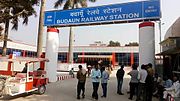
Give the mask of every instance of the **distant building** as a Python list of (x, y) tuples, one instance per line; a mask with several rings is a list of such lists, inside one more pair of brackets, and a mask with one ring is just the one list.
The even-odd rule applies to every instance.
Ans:
[(107, 46), (105, 43), (104, 45), (102, 41), (96, 41), (92, 44), (89, 44), (89, 46)]
[(159, 54), (163, 56), (163, 74), (167, 76), (172, 77), (174, 75), (179, 75), (180, 77), (180, 17), (179, 17), (168, 30), (166, 33), (166, 34), (163, 41), (159, 44), (162, 46), (162, 52)]
[[(139, 63), (139, 59), (138, 46), (131, 46), (113, 47), (108, 47), (104, 44), (98, 42), (94, 44), (96, 45), (84, 46), (74, 46), (73, 49), (74, 60), (73, 58), (74, 63), (87, 63), (87, 65), (92, 65), (96, 62), (100, 60), (102, 60), (104, 65), (110, 65), (108, 64), (116, 65), (119, 63), (124, 65), (126, 66), (130, 66), (134, 63), (138, 64)], [(9, 42), (8, 40), (7, 49), (7, 55), (12, 54), (14, 53), (12, 52), (20, 52), (21, 54), (21, 56), (25, 56), (32, 57), (36, 56), (36, 46), (26, 44), (19, 42)], [(59, 46), (58, 60), (62, 63), (68, 63), (68, 48), (66, 45), (65, 47), (61, 46), (60, 48)], [(2, 48), (3, 42), (0, 42), (0, 54), (2, 54)], [(43, 52), (45, 52), (45, 48), (43, 48)]]
[[(74, 46), (73, 50), (74, 54), (74, 62), (81, 63), (87, 63), (88, 65), (92, 65), (96, 62), (100, 60), (102, 60), (105, 66), (106, 65), (110, 64), (115, 65), (119, 64), (118, 63), (122, 64), (126, 66), (130, 66), (134, 63), (138, 64), (139, 62), (139, 56), (138, 49), (137, 45), (135, 48), (134, 46), (130, 47), (124, 47), (126, 46), (120, 47), (116, 47), (98, 46)], [(65, 47), (59, 47), (59, 53), (58, 60), (64, 63), (67, 63), (68, 61), (68, 48), (67, 46)]]

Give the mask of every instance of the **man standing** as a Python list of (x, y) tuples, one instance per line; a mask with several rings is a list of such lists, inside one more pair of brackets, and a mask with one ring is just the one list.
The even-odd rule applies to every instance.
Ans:
[[(121, 66), (120, 70), (119, 68), (116, 74), (117, 82), (117, 92), (119, 95), (123, 95), (122, 90), (123, 79), (125, 71), (123, 70), (124, 66), (125, 65), (121, 65)], [(119, 65), (120, 65), (120, 64), (119, 63)]]
[(86, 75), (86, 70), (84, 69), (82, 69), (82, 65), (77, 66), (79, 67), (79, 71), (77, 73), (78, 84), (77, 85), (77, 99), (80, 99), (81, 89), (82, 91), (82, 98), (86, 97), (85, 96), (84, 92), (85, 94), (85, 89)]
[(146, 83), (145, 82), (146, 90), (146, 101), (152, 101), (153, 89), (152, 89), (154, 86), (154, 68), (153, 70), (152, 65), (150, 62), (147, 66), (147, 76), (145, 81)]
[(105, 67), (103, 67), (101, 68), (102, 72), (101, 76), (102, 74), (101, 78), (102, 77), (101, 79), (101, 83), (103, 91), (103, 95), (100, 97), (106, 97), (107, 95), (107, 85), (109, 77), (109, 75), (107, 71), (106, 72)]
[(139, 101), (142, 93), (143, 98), (143, 101), (146, 101), (146, 94), (145, 81), (148, 74), (146, 70), (145, 71), (146, 65), (142, 64), (144, 65), (141, 65), (141, 70), (139, 72), (139, 78), (138, 76), (139, 80), (138, 92), (136, 101)]
[(91, 76), (93, 85), (93, 89), (92, 98), (96, 98), (94, 99), (98, 100), (98, 92), (99, 84), (101, 76), (101, 71), (99, 70), (97, 65), (92, 69)]
[(28, 63), (25, 63), (25, 67), (23, 69), (21, 73), (27, 73), (27, 71)]
[(129, 99), (132, 100), (133, 96), (133, 95), (137, 95), (138, 86), (139, 80), (138, 79), (138, 75), (139, 71), (137, 69), (138, 66), (135, 64), (133, 64), (132, 67), (132, 71), (131, 71), (127, 74), (131, 76), (130, 85), (130, 95)]

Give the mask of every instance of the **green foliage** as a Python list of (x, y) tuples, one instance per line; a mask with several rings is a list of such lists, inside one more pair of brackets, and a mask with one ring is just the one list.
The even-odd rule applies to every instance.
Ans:
[(129, 42), (129, 44), (125, 44), (125, 46), (138, 46), (140, 45), (136, 42), (131, 42), (133, 43)]
[(24, 19), (23, 20), (23, 24), (28, 24), (28, 17), (34, 15), (36, 16), (36, 12), (34, 8), (33, 7), (39, 3), (38, 0), (0, 0), (0, 23), (4, 23), (8, 20), (12, 20), (9, 22), (11, 22), (13, 26), (12, 25), (12, 29), (18, 30), (18, 23), (20, 18)]
[[(23, 20), (23, 24), (28, 24), (28, 20), (30, 16), (35, 15), (36, 17), (36, 12), (34, 8), (35, 5), (38, 5), (39, 1), (40, 0), (0, 0), (0, 21), (1, 27), (0, 25), (1, 30), (0, 33), (2, 37), (2, 33), (3, 29), (5, 29), (3, 34), (4, 34), (2, 41), (3, 39), (4, 41), (2, 51), (2, 56), (6, 56), (7, 41), (9, 40), (8, 38), (8, 34), (10, 22), (12, 25), (12, 29), (18, 30), (18, 23), (20, 20), (18, 19), (22, 18)], [(4, 24), (4, 28), (3, 26)]]
[(64, 10), (69, 9), (71, 9), (83, 7), (87, 7), (87, 1), (94, 2), (98, 1), (96, 0), (57, 0), (54, 5), (54, 8), (62, 7), (62, 5), (64, 5), (63, 8)]
[(111, 40), (110, 42), (109, 40), (109, 44), (106, 46), (111, 47), (117, 47), (121, 46), (120, 42), (116, 41), (116, 42)]

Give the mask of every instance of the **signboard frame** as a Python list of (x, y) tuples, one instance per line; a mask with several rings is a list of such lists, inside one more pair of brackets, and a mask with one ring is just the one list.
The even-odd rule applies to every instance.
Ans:
[[(60, 10), (46, 11), (45, 13), (44, 26), (62, 27), (75, 26), (94, 25), (110, 24), (123, 23), (128, 23), (146, 21), (155, 21), (160, 20), (161, 16), (160, 4), (160, 0), (148, 0), (150, 1), (145, 1), (131, 2), (119, 4), (106, 5), (94, 7), (80, 8), (76, 9), (64, 10)], [(112, 18), (113, 16), (117, 16), (118, 13), (119, 18)], [(130, 17), (131, 16), (134, 16), (134, 18), (128, 18), (128, 13)], [(108, 16), (108, 9), (112, 10), (111, 11)], [(93, 17), (94, 19), (98, 19), (100, 21), (93, 21)], [(124, 17), (126, 13), (127, 13), (126, 17)], [(82, 20), (84, 19), (89, 19), (87, 20)], [(71, 23), (74, 22), (76, 23)]]

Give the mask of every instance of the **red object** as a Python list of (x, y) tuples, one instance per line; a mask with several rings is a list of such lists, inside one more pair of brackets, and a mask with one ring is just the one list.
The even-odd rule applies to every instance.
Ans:
[(26, 82), (26, 86), (25, 90), (27, 91), (32, 90), (33, 86), (33, 81), (29, 81), (31, 82)]
[(33, 71), (32, 75), (34, 76), (33, 81), (33, 86), (36, 87), (40, 86), (45, 85), (48, 83), (48, 79), (42, 76), (44, 74), (46, 74), (46, 71)]
[(130, 55), (130, 60), (131, 58), (130, 62), (131, 60), (131, 65), (134, 64), (134, 54), (132, 52)]
[[(40, 65), (41, 70), (44, 70), (45, 66), (45, 62), (43, 60), (42, 62), (41, 60)], [(42, 53), (40, 57), (43, 58), (45, 58), (45, 53)]]
[(15, 75), (15, 77), (20, 78), (26, 78), (26, 74), (24, 73), (17, 73), (17, 75)]
[(115, 65), (116, 60), (115, 57), (115, 53), (113, 51), (112, 56), (112, 62), (113, 68)]
[(173, 97), (172, 98), (171, 94), (168, 94), (166, 101), (175, 101)]
[(139, 28), (149, 26), (154, 26), (154, 23), (152, 22), (144, 22), (139, 24)]
[[(11, 62), (8, 62), (8, 70), (10, 73), (11, 69)], [(14, 55), (10, 54), (9, 57), (9, 59), (12, 59), (12, 56)]]
[[(0, 70), (0, 74), (3, 75), (12, 75), (11, 66), (11, 62), (8, 62), (8, 69), (6, 66), (7, 70), (8, 71), (2, 70)], [(10, 54), (9, 57), (10, 60), (12, 58), (12, 54)]]
[(49, 28), (48, 27), (47, 32), (55, 32), (59, 33), (59, 30), (55, 28)]
[(3, 75), (12, 75), (12, 71), (6, 71), (0, 70), (0, 74)]
[(27, 51), (23, 50), (23, 57), (26, 57), (26, 52)]
[(83, 51), (82, 53), (83, 57), (82, 58), (82, 63), (84, 63), (84, 57), (85, 53)]
[(34, 87), (38, 87), (44, 85), (46, 85), (48, 83), (48, 79), (46, 78), (38, 77), (34, 77), (33, 80), (33, 85)]

